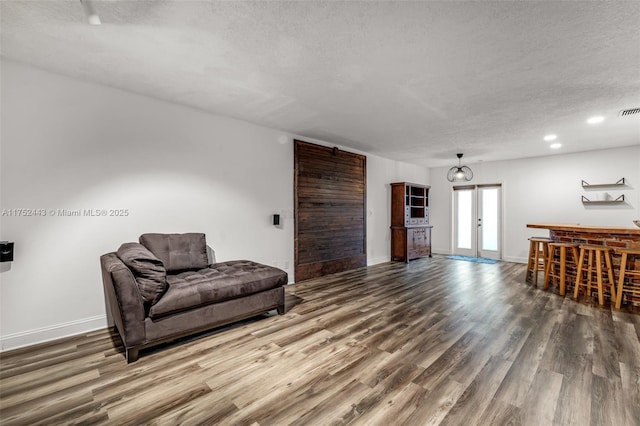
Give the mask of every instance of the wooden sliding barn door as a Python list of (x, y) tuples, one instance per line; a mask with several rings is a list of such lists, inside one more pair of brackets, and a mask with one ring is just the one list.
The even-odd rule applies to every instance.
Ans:
[(294, 152), (295, 236), (295, 282), (338, 272), (366, 266), (366, 156), (295, 140)]

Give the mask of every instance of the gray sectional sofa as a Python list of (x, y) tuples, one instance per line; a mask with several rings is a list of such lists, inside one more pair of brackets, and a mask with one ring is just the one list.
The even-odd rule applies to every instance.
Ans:
[(140, 349), (253, 316), (275, 309), (280, 314), (284, 314), (284, 286), (288, 281), (287, 273), (279, 269), (247, 260), (212, 263), (207, 254), (205, 234), (192, 233), (188, 234), (143, 234), (137, 243), (125, 243), (115, 252), (102, 255), (100, 259), (105, 292), (115, 325), (124, 345), (127, 362), (137, 361)]

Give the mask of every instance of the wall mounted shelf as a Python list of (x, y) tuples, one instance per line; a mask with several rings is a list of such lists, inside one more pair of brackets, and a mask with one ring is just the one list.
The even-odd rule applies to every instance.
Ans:
[(625, 199), (624, 194), (614, 199), (604, 200), (590, 200), (586, 197), (582, 195), (582, 203), (585, 204), (607, 204), (624, 203)]
[(589, 184), (589, 183), (583, 180), (581, 182), (582, 187), (586, 189), (589, 188), (589, 189), (608, 188), (618, 187), (625, 186), (625, 179), (624, 177), (614, 183), (593, 184)]

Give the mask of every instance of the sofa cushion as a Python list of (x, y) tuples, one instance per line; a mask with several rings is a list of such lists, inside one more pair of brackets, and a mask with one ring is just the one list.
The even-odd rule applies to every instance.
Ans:
[(205, 234), (201, 233), (169, 234), (148, 233), (140, 236), (140, 243), (150, 250), (153, 254), (163, 262), (167, 272), (202, 269), (207, 267), (208, 263)]
[(116, 253), (118, 257), (132, 272), (136, 280), (140, 294), (144, 301), (153, 305), (161, 298), (167, 288), (166, 274), (166, 270), (161, 260), (156, 257), (146, 248), (141, 243), (123, 243)]
[(164, 296), (150, 310), (150, 318), (156, 318), (201, 306), (241, 297), (286, 285), (288, 280), (286, 272), (276, 268), (245, 260), (239, 260), (213, 264), (209, 267), (196, 271), (189, 271), (168, 275), (167, 279), (169, 286)]

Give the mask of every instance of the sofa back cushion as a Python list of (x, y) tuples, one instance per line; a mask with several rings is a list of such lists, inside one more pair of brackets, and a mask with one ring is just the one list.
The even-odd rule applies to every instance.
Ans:
[(144, 246), (163, 262), (167, 272), (202, 269), (208, 267), (208, 259), (207, 255), (205, 234), (201, 233), (169, 234), (163, 234), (149, 233), (140, 236), (140, 243)]
[(155, 256), (149, 250), (139, 243), (125, 243), (121, 245), (116, 254), (122, 261), (132, 272), (136, 280), (140, 294), (145, 302), (153, 305), (160, 299), (167, 289), (166, 270), (162, 261)]

